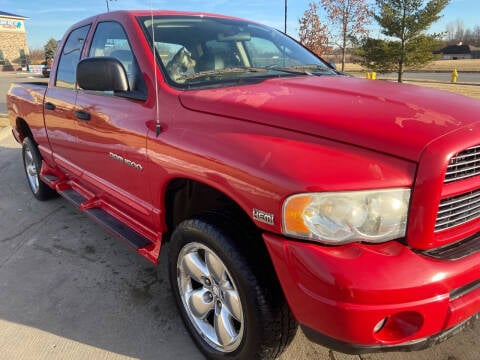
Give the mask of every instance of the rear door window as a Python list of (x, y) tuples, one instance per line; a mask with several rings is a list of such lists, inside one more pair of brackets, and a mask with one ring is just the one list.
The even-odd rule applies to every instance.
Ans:
[(72, 31), (68, 37), (63, 48), (60, 56), (55, 85), (59, 87), (70, 88), (75, 88), (76, 80), (76, 70), (85, 42), (86, 37), (90, 28), (90, 24)]

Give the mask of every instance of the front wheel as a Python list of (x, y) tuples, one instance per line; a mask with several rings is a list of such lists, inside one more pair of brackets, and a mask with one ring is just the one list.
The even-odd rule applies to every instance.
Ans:
[(252, 252), (256, 251), (254, 241), (263, 241), (249, 233), (236, 228), (233, 222), (218, 213), (212, 213), (190, 220), (186, 220), (179, 225), (172, 235), (169, 260), (170, 280), (180, 312), (188, 330), (199, 347), (209, 359), (272, 359), (277, 357), (289, 343), (296, 329), (296, 324), (291, 315), (278, 285), (273, 279), (273, 269), (268, 261), (264, 264), (255, 263), (252, 257), (246, 256), (245, 248), (239, 245), (239, 241), (249, 242)]

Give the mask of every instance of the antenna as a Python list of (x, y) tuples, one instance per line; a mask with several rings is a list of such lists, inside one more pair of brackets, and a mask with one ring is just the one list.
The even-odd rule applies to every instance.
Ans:
[(107, 12), (110, 12), (109, 3), (109, 1), (115, 1), (113, 0), (105, 0), (106, 2)]
[(154, 64), (154, 73), (155, 95), (155, 111), (156, 133), (156, 137), (158, 137), (161, 131), (161, 127), (159, 115), (159, 111), (158, 88), (158, 81), (157, 70), (155, 42), (155, 30), (154, 26), (153, 5), (153, 0), (150, 1), (151, 19), (152, 41), (152, 53)]

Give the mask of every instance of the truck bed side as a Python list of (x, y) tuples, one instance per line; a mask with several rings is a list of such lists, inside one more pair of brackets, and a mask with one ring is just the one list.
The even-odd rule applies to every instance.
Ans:
[(23, 83), (15, 83), (11, 85), (7, 95), (8, 113), (14, 136), (18, 142), (22, 142), (24, 137), (20, 135), (20, 129), (27, 125), (36, 142), (48, 147), (48, 140), (44, 123), (44, 99), (47, 88), (47, 83), (43, 82), (25, 82)]

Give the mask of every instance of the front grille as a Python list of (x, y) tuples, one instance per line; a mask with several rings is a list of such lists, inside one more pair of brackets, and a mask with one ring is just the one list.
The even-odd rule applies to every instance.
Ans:
[(480, 175), (480, 145), (475, 146), (465, 150), (452, 157), (447, 168), (447, 170), (444, 182), (447, 183), (464, 179)]
[(457, 196), (444, 199), (441, 200), (435, 226), (435, 231), (439, 231), (459, 225), (480, 217), (480, 188)]

